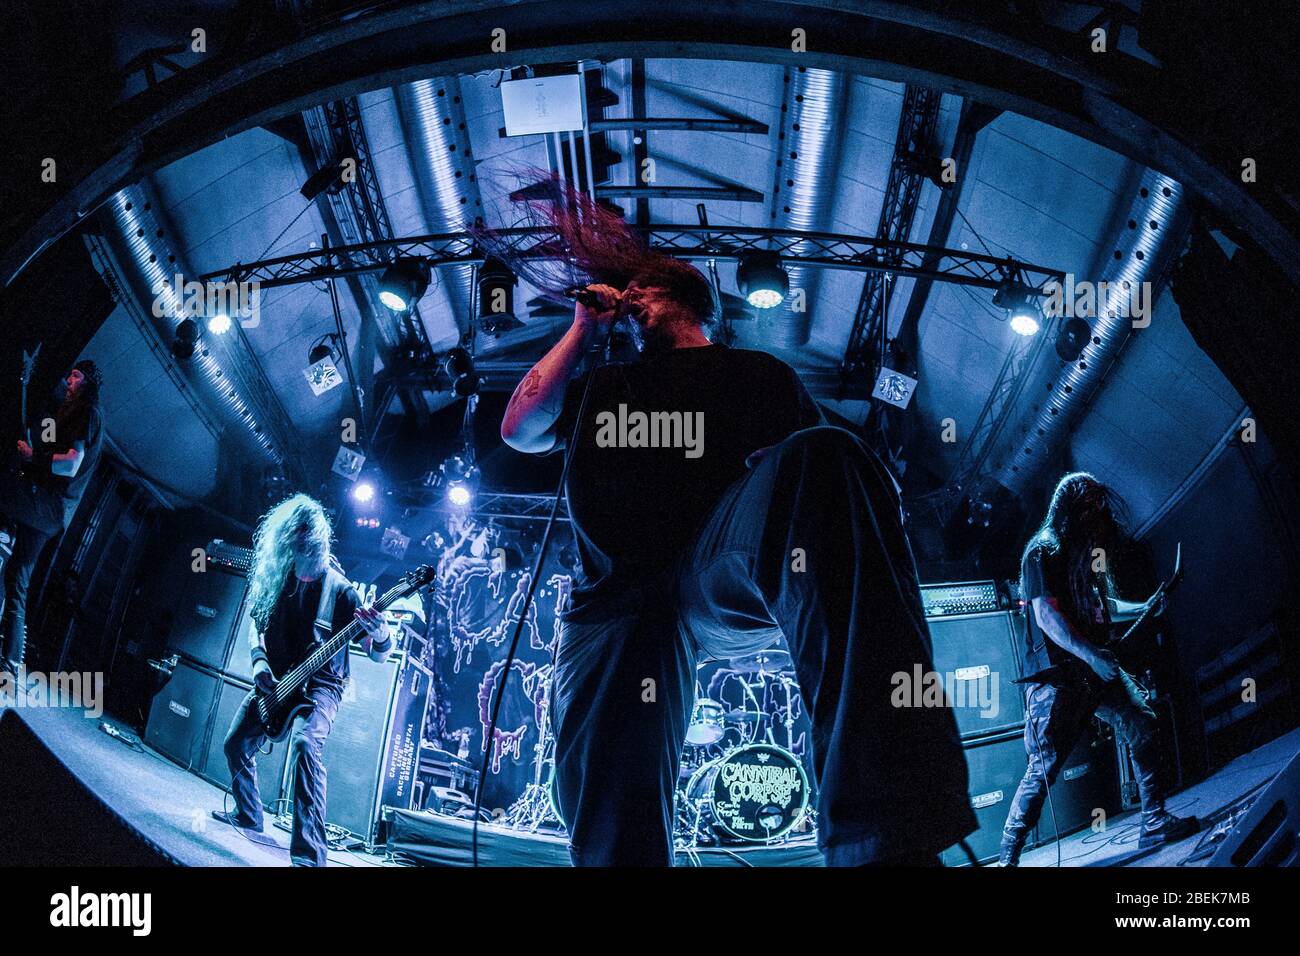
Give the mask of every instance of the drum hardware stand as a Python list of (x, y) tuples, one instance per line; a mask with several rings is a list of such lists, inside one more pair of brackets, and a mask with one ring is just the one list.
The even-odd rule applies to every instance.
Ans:
[[(502, 817), (501, 822), (507, 826), (529, 832), (535, 832), (547, 823), (561, 824), (553, 805), (550, 785), (542, 781), (553, 779), (554, 769), (554, 738), (551, 732), (549, 707), (542, 709), (542, 719), (538, 728), (538, 741), (534, 746), (534, 778)], [(551, 767), (552, 778), (544, 778), (543, 771), (547, 766)]]

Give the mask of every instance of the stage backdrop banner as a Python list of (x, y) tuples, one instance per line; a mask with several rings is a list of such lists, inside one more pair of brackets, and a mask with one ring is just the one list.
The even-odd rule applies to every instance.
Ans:
[(549, 560), (526, 617), (515, 658), (505, 682), (505, 695), (493, 740), (487, 738), (492, 702), (502, 683), (506, 657), (530, 581), (530, 567), (511, 567), (500, 548), (488, 549), (481, 544), (448, 548), (438, 566), (438, 585), (432, 611), (432, 631), (424, 653), (425, 663), (434, 671), (439, 700), (431, 703), (431, 719), (426, 722), (426, 740), (479, 766), (486, 751), (491, 751), (481, 804), (489, 813), (504, 813), (534, 779), (549, 780), (552, 744), (548, 738), (541, 754), (539, 728), (545, 727), (553, 651), (560, 632), (559, 614), (568, 604), (572, 578), (557, 560)]

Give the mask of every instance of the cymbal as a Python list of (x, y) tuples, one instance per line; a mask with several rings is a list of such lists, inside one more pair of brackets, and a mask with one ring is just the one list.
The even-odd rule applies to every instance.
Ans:
[(732, 670), (744, 673), (756, 673), (761, 672), (770, 673), (792, 669), (792, 658), (787, 650), (780, 648), (769, 648), (765, 650), (729, 659), (728, 667)]

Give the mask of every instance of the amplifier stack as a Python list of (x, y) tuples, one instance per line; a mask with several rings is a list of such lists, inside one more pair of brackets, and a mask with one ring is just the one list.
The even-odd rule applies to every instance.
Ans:
[[(1000, 593), (993, 580), (922, 585), (922, 598), (931, 637), (935, 671), (945, 679), (967, 758), (971, 800), (980, 827), (967, 841), (981, 863), (996, 859), (1008, 807), (1028, 764), (1024, 742), (1025, 710), (1023, 688), (1014, 682), (1020, 677), (1018, 644), (1025, 639), (1025, 621), (1017, 603)], [(1114, 747), (1107, 738), (1089, 735), (1079, 742), (1051, 790), (1056, 827), (1046, 809), (1030, 847), (1091, 824), (1095, 808), (1103, 808), (1108, 815), (1118, 808)], [(969, 861), (959, 846), (942, 854), (945, 865), (963, 865)]]

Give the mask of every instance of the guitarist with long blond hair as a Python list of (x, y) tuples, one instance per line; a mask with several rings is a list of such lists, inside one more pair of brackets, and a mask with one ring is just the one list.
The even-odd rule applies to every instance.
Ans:
[[(299, 493), (278, 504), (262, 517), (256, 529), (248, 598), (253, 623), (247, 635), (254, 679), (260, 691), (267, 692), (314, 647), (356, 620), (365, 631), (364, 646), (373, 660), (383, 661), (391, 651), (391, 641), (380, 613), (364, 605), (332, 554), (330, 523), (320, 502)], [(289, 758), (294, 769), (294, 811), (290, 855), (295, 866), (324, 866), (328, 860), (325, 827), (326, 772), (320, 753), (336, 716), (348, 674), (348, 651), (346, 645), (309, 679), (304, 692), (312, 705), (292, 734)], [(235, 811), (213, 811), (213, 818), (243, 829), (260, 830), (264, 821), (254, 756), (267, 739), (266, 729), (257, 716), (254, 693), (250, 693), (236, 713), (223, 747), (231, 774)]]

